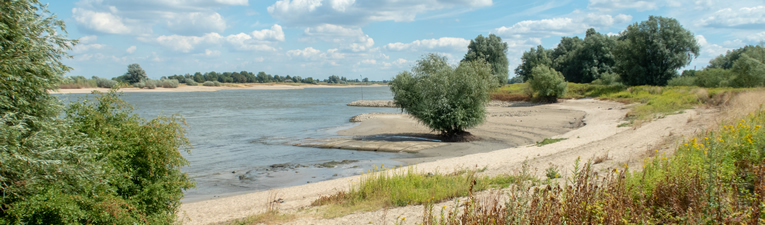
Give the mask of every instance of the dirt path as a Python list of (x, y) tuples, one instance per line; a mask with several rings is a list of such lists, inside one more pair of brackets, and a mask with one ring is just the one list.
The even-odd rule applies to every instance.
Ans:
[[(561, 103), (544, 106), (553, 109), (581, 111), (585, 113), (586, 126), (554, 137), (568, 139), (540, 147), (529, 145), (444, 159), (418, 164), (415, 169), (425, 172), (450, 172), (460, 168), (488, 167), (482, 175), (491, 175), (509, 173), (519, 168), (525, 160), (534, 168), (538, 169), (537, 175), (544, 177), (543, 170), (552, 164), (561, 166), (561, 171), (569, 171), (574, 161), (579, 157), (584, 160), (607, 153), (609, 159), (602, 163), (595, 165), (595, 169), (605, 169), (627, 163), (631, 166), (638, 166), (644, 156), (659, 144), (683, 135), (688, 136), (708, 126), (710, 118), (717, 112), (713, 110), (686, 110), (681, 114), (667, 116), (636, 128), (628, 127), (618, 127), (628, 109), (622, 104), (588, 99), (568, 100)], [(265, 212), (265, 203), (270, 193), (275, 193), (286, 201), (279, 206), (283, 212), (294, 212), (307, 208), (311, 202), (320, 196), (347, 189), (350, 182), (358, 181), (358, 176), (354, 176), (265, 192), (260, 192), (194, 203), (184, 204), (181, 207), (184, 224), (214, 224)], [(405, 224), (412, 224), (421, 220), (422, 206), (410, 206), (372, 212), (358, 213), (334, 219), (318, 219), (314, 216), (302, 217), (289, 224), (358, 224), (362, 223), (391, 224), (398, 218), (407, 217)], [(436, 206), (451, 205), (450, 201)], [(300, 214), (306, 215), (304, 210)]]

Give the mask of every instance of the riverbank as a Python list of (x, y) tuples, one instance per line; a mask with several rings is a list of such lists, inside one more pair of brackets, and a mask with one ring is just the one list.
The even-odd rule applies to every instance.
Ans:
[[(628, 109), (621, 103), (601, 101), (588, 99), (567, 100), (560, 103), (538, 106), (524, 106), (519, 108), (531, 110), (535, 107), (545, 107), (551, 110), (569, 110), (585, 112), (586, 125), (551, 138), (566, 138), (562, 141), (539, 147), (535, 145), (524, 145), (514, 148), (508, 148), (487, 152), (454, 156), (445, 156), (437, 160), (418, 164), (416, 170), (426, 172), (449, 172), (461, 168), (487, 168), (481, 175), (492, 175), (509, 173), (520, 168), (524, 162), (541, 172), (551, 164), (559, 165), (561, 171), (569, 171), (573, 161), (580, 157), (584, 160), (598, 156), (607, 155), (607, 160), (595, 166), (597, 170), (612, 167), (620, 163), (639, 163), (647, 152), (656, 148), (656, 144), (700, 130), (709, 112), (701, 110), (685, 110), (683, 114), (670, 115), (637, 128), (629, 127), (619, 127)], [(283, 212), (294, 212), (310, 207), (311, 202), (321, 196), (348, 189), (350, 183), (358, 181), (359, 176), (354, 176), (263, 192), (259, 192), (205, 201), (183, 204), (182, 208), (185, 224), (206, 224), (222, 222), (264, 212), (269, 193), (275, 193), (285, 201), (279, 205)], [(361, 221), (365, 223), (386, 213), (389, 224), (398, 216), (413, 217), (422, 213), (421, 205), (364, 213), (359, 213), (329, 220), (318, 219), (309, 215), (293, 223), (299, 224), (303, 223), (322, 224), (352, 223)], [(504, 130), (499, 132), (509, 132), (524, 133), (528, 128), (519, 128), (519, 131)], [(515, 126), (524, 126), (523, 122), (532, 123), (527, 119), (519, 120)], [(549, 129), (542, 127), (540, 131)]]
[[(176, 88), (163, 88), (159, 87), (152, 89), (145, 88), (141, 89), (132, 87), (119, 89), (120, 92), (131, 93), (154, 92), (212, 92), (224, 90), (286, 90), (293, 89), (316, 88), (341, 88), (364, 87), (373, 87), (386, 86), (374, 84), (372, 85), (323, 85), (301, 84), (295, 84), (291, 85), (287, 84), (232, 84), (234, 85), (218, 86), (190, 86), (182, 85)], [(105, 88), (83, 88), (79, 89), (60, 89), (48, 92), (52, 94), (75, 94), (90, 93), (93, 91), (107, 92), (111, 89)]]

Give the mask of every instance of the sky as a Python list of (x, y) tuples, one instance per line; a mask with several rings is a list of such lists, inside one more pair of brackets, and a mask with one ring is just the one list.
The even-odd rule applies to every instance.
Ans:
[(650, 15), (675, 18), (694, 35), (701, 47), (701, 54), (687, 67), (700, 69), (708, 65), (709, 60), (729, 50), (765, 41), (765, 0), (714, 1), (710, 0), (562, 0), (540, 1), (447, 0), (160, 0), (48, 0), (49, 10), (66, 23), (67, 37), (81, 41), (69, 52), (72, 57), (63, 61), (73, 69), (67, 76), (96, 76), (110, 78), (125, 74), (128, 64), (139, 63), (150, 78), (198, 72), (262, 71), (272, 75), (309, 77), (324, 79), (332, 75), (344, 76), (352, 79), (366, 76), (371, 80), (389, 80), (401, 71), (409, 70), (425, 53), (437, 53), (445, 56), (455, 65), (465, 55), (469, 41), (480, 35), (498, 34), (509, 47), (507, 54), (512, 78), (523, 52), (538, 45), (554, 49), (562, 37), (583, 36), (588, 28), (594, 28), (601, 33), (616, 35), (631, 24), (647, 20)]

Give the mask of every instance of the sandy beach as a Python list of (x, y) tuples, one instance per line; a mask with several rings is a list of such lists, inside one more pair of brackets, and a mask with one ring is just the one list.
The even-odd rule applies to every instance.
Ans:
[[(122, 88), (118, 90), (121, 92), (129, 93), (144, 92), (211, 92), (225, 90), (284, 90), (293, 89), (316, 88), (345, 88), (373, 86), (385, 86), (383, 85), (306, 85), (270, 84), (245, 84), (247, 85), (231, 86), (189, 86), (183, 85), (176, 88), (164, 88), (158, 87), (154, 89), (142, 88), (144, 89), (134, 88)], [(50, 93), (55, 94), (86, 93), (90, 93), (93, 91), (107, 92), (111, 89), (105, 88), (83, 88), (79, 89), (59, 89), (55, 91), (50, 91)]]
[[(447, 152), (465, 150), (463, 146), (428, 154), (444, 154), (443, 157), (424, 156), (425, 160), (415, 166), (416, 170), (424, 172), (449, 172), (462, 168), (487, 168), (481, 175), (508, 174), (519, 169), (524, 161), (539, 172), (551, 165), (559, 165), (562, 171), (569, 171), (575, 160), (580, 157), (584, 160), (598, 156), (607, 155), (607, 161), (594, 165), (595, 169), (601, 170), (625, 165), (639, 166), (646, 154), (665, 144), (700, 131), (714, 122), (710, 122), (719, 111), (715, 109), (684, 110), (682, 114), (670, 115), (638, 127), (619, 127), (630, 107), (620, 103), (587, 99), (565, 100), (559, 103), (544, 105), (527, 105), (492, 109), (488, 112), (515, 116), (505, 116), (503, 120), (489, 116), (486, 125), (470, 130), (473, 134), (496, 143), (508, 145), (518, 140), (528, 142), (549, 134), (551, 138), (565, 138), (565, 140), (540, 147), (530, 144), (490, 151), (453, 154)], [(181, 205), (181, 213), (184, 224), (215, 224), (264, 212), (266, 200), (269, 194), (275, 193), (285, 201), (279, 207), (284, 212), (305, 212), (312, 201), (323, 195), (327, 195), (349, 188), (349, 184), (358, 181), (359, 177), (355, 176), (304, 185), (185, 204)], [(407, 223), (419, 221), (423, 206), (408, 206), (378, 211), (357, 213), (334, 219), (322, 219), (318, 216), (307, 213), (289, 224), (330, 224), (387, 223), (392, 224), (397, 217), (407, 216)], [(381, 132), (410, 132), (430, 132), (415, 122), (402, 118), (384, 116), (379, 118), (369, 118), (356, 127), (338, 133), (349, 135), (374, 134)], [(582, 125), (575, 129), (549, 127), (557, 121), (574, 122), (580, 117)], [(512, 114), (512, 111), (529, 111), (532, 113)], [(437, 206), (454, 204), (449, 200)], [(665, 146), (660, 152), (671, 149)], [(495, 123), (507, 123), (503, 127)], [(540, 172), (536, 173), (540, 176), (545, 176)]]

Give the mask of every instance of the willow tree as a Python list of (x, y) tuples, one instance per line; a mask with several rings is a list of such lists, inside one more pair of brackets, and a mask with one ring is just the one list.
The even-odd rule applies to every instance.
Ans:
[(492, 73), (495, 77), (500, 87), (508, 82), (509, 64), (506, 54), (508, 49), (508, 45), (500, 37), (493, 34), (491, 34), (487, 37), (479, 35), (473, 40), (471, 40), (468, 46), (468, 51), (462, 60), (463, 62), (474, 61), (480, 59), (485, 61), (491, 65)]
[(397, 106), (402, 108), (432, 130), (440, 132), (448, 140), (461, 140), (467, 129), (481, 124), (485, 118), (485, 106), (489, 99), (489, 93), (497, 82), (490, 65), (481, 59), (473, 61), (463, 61), (456, 67), (449, 65), (446, 57), (433, 54), (429, 54), (417, 61), (416, 65), (409, 71), (400, 72), (390, 83), (390, 87), (394, 95), (394, 101)]

